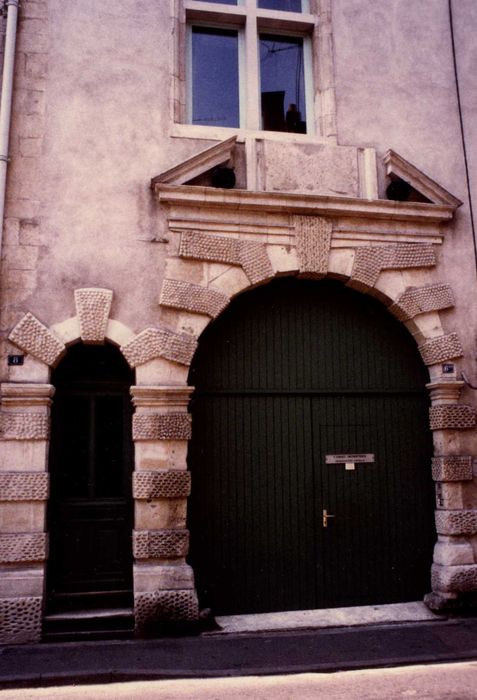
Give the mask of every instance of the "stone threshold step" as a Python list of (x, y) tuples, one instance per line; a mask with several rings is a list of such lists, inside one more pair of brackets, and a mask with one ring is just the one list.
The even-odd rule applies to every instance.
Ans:
[(133, 608), (109, 608), (107, 609), (92, 609), (62, 612), (49, 614), (44, 617), (44, 622), (50, 622), (66, 620), (85, 620), (103, 618), (127, 618), (133, 616)]
[(286, 630), (330, 628), (380, 624), (405, 623), (442, 620), (444, 616), (431, 612), (423, 602), (413, 602), (326, 609), (293, 611), (244, 615), (219, 616), (214, 619), (220, 629), (203, 633), (209, 635)]

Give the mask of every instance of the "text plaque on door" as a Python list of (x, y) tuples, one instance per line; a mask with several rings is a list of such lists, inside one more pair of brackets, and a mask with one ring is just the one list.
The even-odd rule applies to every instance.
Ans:
[(325, 456), (325, 460), (326, 464), (345, 464), (345, 470), (355, 470), (355, 464), (364, 463), (374, 463), (375, 459), (375, 455), (372, 453), (347, 453), (345, 454), (334, 454)]

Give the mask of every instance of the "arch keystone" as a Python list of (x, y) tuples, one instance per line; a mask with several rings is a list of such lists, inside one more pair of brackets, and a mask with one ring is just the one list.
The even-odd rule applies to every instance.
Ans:
[(295, 226), (295, 234), (297, 255), (299, 263), (299, 269), (303, 276), (313, 278), (319, 278), (324, 276), (328, 273), (330, 251), (331, 247), (332, 225), (330, 221), (322, 217), (297, 215), (293, 217)]
[(103, 344), (105, 340), (106, 332), (113, 295), (112, 290), (99, 288), (84, 288), (75, 290), (74, 294), (77, 313), (80, 329), (81, 339), (86, 344)]

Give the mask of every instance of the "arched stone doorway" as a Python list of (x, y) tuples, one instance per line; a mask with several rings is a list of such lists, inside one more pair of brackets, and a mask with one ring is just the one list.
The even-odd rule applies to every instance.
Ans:
[[(132, 619), (132, 552), (131, 533), (133, 525), (132, 477), (133, 459), (131, 430), (132, 408), (129, 393), (134, 374), (117, 348), (108, 343), (101, 346), (78, 343), (70, 348), (64, 358), (52, 373), (52, 382), (56, 390), (52, 407), (51, 438), (49, 461), (51, 486), (51, 495), (48, 507), (48, 527), (50, 534), (50, 552), (47, 571), (47, 603), (46, 632), (68, 632), (88, 630), (88, 624), (102, 630), (112, 624), (116, 627), (127, 618), (124, 610), (130, 608), (129, 623)], [(108, 611), (123, 610), (121, 618), (108, 621)]]
[[(191, 545), (189, 560), (195, 571), (200, 602), (218, 614), (228, 614), (394, 602), (419, 599), (430, 590), (430, 569), (435, 533), (433, 518), (434, 499), (430, 470), (432, 443), (428, 425), (427, 373), (411, 336), (378, 302), (330, 280), (316, 282), (286, 277), (240, 295), (203, 333), (188, 379), (196, 389), (192, 402), (193, 436), (189, 451), (192, 488), (189, 510)], [(370, 462), (345, 464), (344, 460), (329, 464), (330, 457), (345, 453), (367, 454)]]

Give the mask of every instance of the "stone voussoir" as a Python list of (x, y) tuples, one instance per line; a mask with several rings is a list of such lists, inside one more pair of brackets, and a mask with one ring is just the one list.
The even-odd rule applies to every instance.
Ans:
[(20, 321), (11, 332), (9, 336), (9, 340), (26, 352), (50, 366), (55, 366), (66, 351), (66, 347), (63, 342), (52, 333), (52, 331), (39, 321), (34, 315), (28, 312)]
[(195, 284), (177, 280), (166, 279), (163, 283), (160, 298), (160, 304), (163, 306), (206, 315), (214, 319), (227, 306), (229, 299), (226, 295), (216, 290), (208, 288)]
[(405, 321), (409, 320), (422, 313), (441, 310), (454, 306), (454, 296), (451, 287), (446, 284), (436, 284), (418, 288), (416, 287), (409, 287), (402, 293), (395, 303), (390, 306), (389, 310), (398, 320)]
[(350, 286), (364, 291), (374, 287), (382, 270), (387, 269), (403, 269), (423, 267), (432, 267), (437, 263), (433, 247), (429, 244), (406, 243), (386, 246), (360, 247), (356, 249), (354, 262), (350, 280)]
[(434, 338), (419, 346), (420, 353), (424, 362), (428, 366), (441, 363), (451, 359), (457, 358), (463, 356), (463, 348), (457, 333), (450, 334)]
[(167, 329), (161, 328), (147, 328), (136, 336), (129, 342), (125, 345), (121, 347), (121, 351), (132, 368), (159, 357), (163, 357), (169, 360), (185, 365), (189, 365), (195, 352), (197, 345), (197, 337), (184, 333), (176, 333)]

